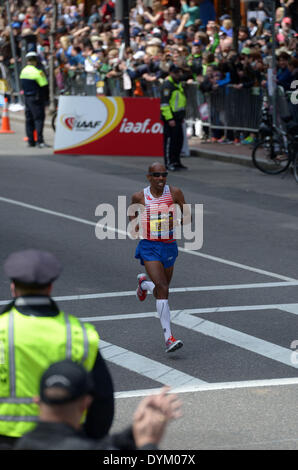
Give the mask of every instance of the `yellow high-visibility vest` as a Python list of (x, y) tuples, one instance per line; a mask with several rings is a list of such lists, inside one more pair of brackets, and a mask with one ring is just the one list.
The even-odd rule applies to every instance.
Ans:
[(36, 67), (32, 65), (26, 65), (22, 70), (20, 75), (20, 79), (23, 80), (31, 80), (36, 81), (39, 86), (42, 87), (48, 85), (48, 81), (44, 72)]
[(164, 83), (162, 88), (161, 97), (161, 103), (160, 107), (162, 116), (167, 121), (175, 118), (175, 114), (180, 113), (185, 111), (186, 105), (186, 98), (183, 87), (181, 82), (178, 83), (174, 81), (171, 75)]
[(14, 305), (10, 310), (0, 315), (0, 435), (19, 437), (33, 429), (38, 420), (39, 408), (33, 401), (33, 397), (39, 396), (39, 385), (42, 374), (52, 363), (66, 359), (70, 359), (80, 363), (89, 371), (93, 368), (98, 351), (99, 336), (94, 327), (88, 323), (83, 323), (77, 318), (61, 311), (55, 316), (32, 316), (21, 314)]

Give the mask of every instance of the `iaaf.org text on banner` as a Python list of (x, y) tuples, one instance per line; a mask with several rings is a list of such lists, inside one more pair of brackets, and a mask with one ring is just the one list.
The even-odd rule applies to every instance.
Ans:
[[(118, 196), (118, 200), (117, 207), (108, 203), (102, 203), (97, 206), (94, 215), (101, 218), (96, 222), (95, 233), (97, 239), (102, 240), (108, 239), (112, 240), (117, 239), (124, 240), (128, 238), (132, 239), (147, 238), (146, 225), (142, 224), (141, 217), (146, 208), (140, 204), (131, 204), (127, 206), (127, 196)], [(159, 220), (161, 235), (158, 240), (168, 239), (168, 233), (173, 227), (174, 231), (174, 238), (177, 240), (185, 240), (184, 249), (189, 250), (200, 250), (203, 245), (203, 204), (187, 204), (183, 205), (183, 217), (180, 207), (176, 204), (169, 206), (162, 205), (159, 211), (160, 218)], [(189, 214), (188, 223), (185, 223), (185, 214)], [(136, 218), (130, 221), (128, 216), (136, 216)], [(182, 217), (184, 224), (180, 224)]]

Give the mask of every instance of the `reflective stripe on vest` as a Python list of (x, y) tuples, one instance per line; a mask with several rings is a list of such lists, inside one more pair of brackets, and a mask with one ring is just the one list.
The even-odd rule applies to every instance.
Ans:
[[(15, 356), (14, 333), (14, 314), (12, 310), (9, 315), (9, 327), (8, 331), (9, 343), (9, 366), (10, 388), (10, 398), (0, 398), (0, 403), (9, 403), (14, 404), (27, 403), (33, 403), (33, 398), (23, 397), (25, 398), (16, 398), (16, 386), (15, 363)], [(65, 320), (66, 326), (66, 358), (71, 360), (72, 354), (72, 345), (71, 326), (68, 315), (64, 313)], [(84, 351), (81, 363), (85, 361), (88, 355), (88, 339), (86, 330), (84, 324), (80, 323), (81, 328), (82, 326), (83, 340), (83, 345)]]
[(184, 112), (186, 105), (186, 99), (183, 87), (181, 83), (176, 83), (171, 76), (170, 78), (169, 76), (169, 81), (174, 85), (175, 89), (172, 93), (169, 103), (171, 107), (171, 110), (175, 113), (183, 110)]
[[(82, 363), (89, 372), (93, 368), (98, 352), (98, 345), (99, 337), (92, 324), (84, 324), (77, 318), (60, 311), (56, 319), (48, 317), (27, 317), (16, 310), (16, 304), (11, 310), (4, 313), (0, 320), (0, 328), (4, 341), (1, 354), (5, 362), (0, 363), (0, 370), (2, 363), (4, 368), (1, 373), (0, 390), (0, 435), (18, 437), (31, 430), (38, 420), (38, 408), (32, 397), (39, 395), (38, 384), (40, 375), (51, 363), (67, 358)], [(40, 330), (41, 341), (40, 356), (37, 342), (32, 343), (34, 354), (30, 359), (31, 338), (32, 342)], [(25, 340), (23, 344), (16, 345), (15, 341), (21, 342), (22, 330), (27, 338), (26, 331), (27, 326), (24, 330), (23, 324), (28, 325), (29, 342)], [(20, 379), (24, 370), (20, 364), (25, 364), (25, 369), (28, 373), (23, 387)], [(54, 334), (58, 334), (56, 344), (52, 339)], [(47, 325), (55, 327), (48, 330)], [(1, 383), (5, 386), (5, 376), (7, 385), (2, 388)], [(31, 320), (33, 328), (29, 327)], [(52, 336), (48, 337), (48, 331)], [(29, 368), (32, 362), (32, 369)], [(32, 380), (29, 378), (32, 373)]]
[(6, 422), (29, 422), (37, 423), (39, 420), (39, 416), (12, 416), (0, 415), (0, 420)]

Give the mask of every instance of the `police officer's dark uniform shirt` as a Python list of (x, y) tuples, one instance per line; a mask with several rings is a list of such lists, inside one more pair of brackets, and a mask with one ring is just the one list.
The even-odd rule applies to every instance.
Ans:
[[(30, 431), (20, 438), (13, 450), (102, 450), (136, 450), (136, 448), (131, 427), (119, 433), (107, 436), (99, 440), (88, 438), (83, 430), (77, 430), (65, 423), (45, 422), (40, 422), (33, 431)], [(101, 417), (99, 416), (97, 421), (101, 422)]]

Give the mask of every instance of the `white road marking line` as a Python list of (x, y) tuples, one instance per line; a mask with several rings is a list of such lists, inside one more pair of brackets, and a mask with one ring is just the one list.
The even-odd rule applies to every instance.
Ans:
[[(209, 391), (234, 390), (245, 388), (273, 387), (282, 386), (294, 386), (298, 385), (298, 378), (282, 378), (280, 379), (257, 380), (247, 381), (226, 382), (220, 383), (207, 383), (200, 385), (176, 387), (171, 388), (170, 393), (189, 393)], [(161, 388), (156, 389), (132, 390), (131, 391), (115, 392), (115, 398), (129, 398), (147, 396), (160, 393)]]
[(216, 257), (211, 255), (205, 254), (198, 251), (187, 250), (179, 247), (179, 251), (180, 251), (197, 256), (199, 256), (207, 259), (239, 268), (254, 272), (260, 274), (280, 279), (287, 281), (295, 281), (297, 280), (289, 277), (274, 273), (264, 270), (256, 268), (239, 263), (223, 259), (223, 258)]
[[(182, 314), (189, 315), (202, 314), (207, 313), (234, 312), (266, 310), (272, 310), (277, 309), (283, 311), (287, 311), (291, 313), (298, 313), (298, 303), (294, 303), (292, 304), (275, 304), (261, 305), (239, 306), (216, 307), (208, 308), (201, 308), (178, 310), (171, 310), (171, 321)], [(156, 310), (151, 312), (144, 312), (129, 314), (114, 314), (102, 316), (96, 316), (84, 317), (80, 318), (81, 321), (90, 322), (110, 321), (117, 320), (127, 320), (131, 319), (142, 318), (157, 317)]]
[[(290, 282), (282, 282), (262, 283), (244, 284), (230, 285), (208, 286), (189, 287), (175, 288), (170, 288), (170, 293), (202, 292), (207, 291), (230, 290), (252, 289), (261, 288), (291, 287), (298, 285), (298, 281)], [(110, 298), (118, 297), (135, 296), (136, 292), (135, 289), (131, 291), (126, 291), (112, 292), (89, 294), (75, 295), (63, 296), (59, 296), (53, 297), (54, 300), (59, 302), (76, 300), (76, 301), (93, 299)], [(4, 305), (11, 302), (11, 298), (10, 300), (4, 300), (0, 301), (0, 305)], [(149, 292), (147, 293), (150, 295), (152, 294)]]
[(298, 315), (298, 303), (296, 304), (291, 304), (285, 305), (281, 308), (280, 309), (290, 313)]
[[(100, 351), (104, 359), (139, 374), (168, 386), (197, 386), (206, 382), (189, 375), (158, 362), (123, 348), (114, 345), (100, 339)], [(161, 349), (165, 346), (161, 345)]]
[(157, 312), (145, 312), (147, 313), (126, 314), (111, 315), (90, 317), (82, 317), (84, 318), (79, 317), (80, 321), (87, 322), (93, 322), (91, 323), (97, 322), (115, 320), (129, 320), (133, 319), (157, 317)]
[[(0, 201), (12, 204), (29, 209), (45, 213), (51, 215), (64, 218), (70, 220), (81, 223), (89, 225), (96, 226), (105, 227), (106, 230), (125, 235), (128, 233), (125, 231), (94, 222), (90, 221), (63, 213), (42, 208), (41, 207), (25, 203), (8, 198), (0, 197)], [(292, 278), (281, 275), (264, 270), (227, 260), (217, 257), (199, 252), (185, 249), (181, 247), (178, 247), (179, 251), (201, 257), (224, 264), (239, 268), (253, 272), (263, 275), (272, 277), (287, 281), (298, 281)]]
[(251, 289), (262, 288), (288, 287), (294, 286), (298, 286), (298, 281), (291, 281), (287, 282), (256, 283), (246, 284), (227, 285), (207, 286), (190, 287), (176, 288), (170, 288), (170, 292), (187, 292), (206, 291), (229, 290)]
[(126, 235), (127, 232), (122, 230), (110, 227), (106, 225), (80, 218), (63, 213), (43, 208), (11, 199), (2, 197), (0, 197), (0, 201), (5, 202), (23, 207), (29, 209), (33, 210), (58, 217), (64, 218), (76, 222), (88, 225), (95, 226), (97, 225), (103, 228), (106, 228), (106, 230), (121, 234)]

